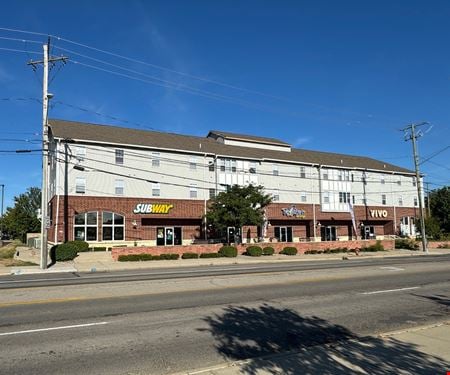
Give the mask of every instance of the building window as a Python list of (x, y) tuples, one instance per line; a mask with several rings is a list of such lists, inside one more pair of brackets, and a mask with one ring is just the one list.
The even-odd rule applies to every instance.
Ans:
[(350, 193), (343, 192), (339, 192), (339, 203), (350, 203)]
[(330, 203), (330, 196), (329, 192), (324, 192), (323, 195), (323, 203)]
[(382, 205), (386, 205), (386, 196), (387, 195), (383, 194), (381, 199)]
[(350, 175), (349, 171), (344, 171), (344, 177), (346, 181), (349, 181), (350, 179)]
[(250, 166), (249, 171), (251, 174), (255, 174), (257, 171), (257, 163), (255, 162), (250, 162)]
[(83, 177), (76, 177), (76, 181), (75, 192), (77, 193), (84, 194), (86, 191), (86, 179)]
[(225, 159), (225, 171), (230, 172), (231, 170), (231, 160), (229, 159)]
[(214, 199), (216, 196), (216, 190), (214, 188), (210, 188), (209, 191), (209, 199)]
[(279, 191), (278, 190), (274, 190), (272, 195), (273, 201), (279, 201), (280, 199), (279, 195)]
[(76, 214), (74, 218), (74, 239), (82, 241), (97, 241), (97, 212), (87, 212), (80, 214)]
[(115, 163), (121, 165), (124, 163), (124, 150), (120, 149), (116, 149), (115, 152)]
[(208, 168), (210, 172), (214, 172), (215, 170), (215, 168), (214, 161), (210, 161), (208, 164)]
[(401, 181), (400, 176), (397, 182), (397, 185), (401, 186), (399, 185), (401, 185)]
[(102, 239), (105, 241), (115, 241), (124, 240), (124, 225), (125, 223), (124, 216), (111, 212), (103, 212), (102, 215), (103, 216), (102, 221)]
[(163, 246), (182, 245), (182, 227), (156, 227), (156, 246)]
[(160, 183), (152, 183), (152, 196), (159, 197), (160, 195)]
[(278, 166), (277, 164), (273, 164), (273, 174), (274, 176), (278, 176), (279, 174)]
[(236, 172), (237, 170), (237, 164), (236, 160), (231, 160), (231, 170), (232, 172)]
[(115, 182), (115, 195), (124, 195), (124, 180), (116, 179)]
[(159, 167), (160, 165), (160, 153), (158, 152), (152, 152), (151, 161), (152, 159), (152, 167)]
[(417, 197), (414, 197), (414, 206), (417, 207), (418, 205), (418, 201)]
[(189, 168), (192, 170), (196, 170), (197, 168), (197, 158), (195, 157), (191, 157), (190, 160), (189, 164)]
[(356, 196), (352, 195), (352, 204), (355, 204), (355, 197)]
[(292, 227), (280, 227), (276, 226), (278, 227), (274, 227), (274, 237), (277, 238), (279, 242), (292, 242), (293, 240), (293, 234)]
[(381, 177), (380, 183), (381, 181), (381, 184), (385, 184), (385, 177), (383, 174)]
[(86, 156), (86, 148), (82, 146), (77, 146), (76, 149), (76, 158), (80, 161), (84, 161), (84, 160)]
[(403, 199), (400, 195), (400, 197), (398, 197), (398, 206), (403, 206)]
[(189, 193), (190, 198), (197, 198), (198, 194), (197, 193), (197, 185), (195, 184), (190, 184), (190, 195)]
[(328, 180), (329, 178), (328, 171), (324, 170), (323, 173), (323, 178), (324, 180)]
[(301, 192), (301, 202), (307, 202), (307, 196), (306, 192)]
[(219, 159), (219, 163), (220, 169), (221, 172), (225, 172), (225, 160), (223, 159)]
[(412, 181), (412, 185), (415, 186), (417, 185), (417, 182), (415, 181), (417, 181), (415, 176), (414, 178), (413, 176)]
[(339, 170), (338, 173), (338, 180), (341, 181), (343, 180), (343, 171)]
[(306, 178), (306, 168), (303, 166), (301, 166), (300, 169), (300, 178)]
[(351, 177), (351, 182), (354, 182), (354, 175), (352, 172)]

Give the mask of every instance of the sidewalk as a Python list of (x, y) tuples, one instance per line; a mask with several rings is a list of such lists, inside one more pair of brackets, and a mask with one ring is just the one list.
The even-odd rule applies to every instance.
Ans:
[[(119, 262), (112, 259), (110, 252), (86, 252), (80, 253), (73, 261), (63, 262), (58, 262), (46, 270), (40, 270), (38, 266), (4, 267), (0, 267), (0, 275), (13, 274), (41, 273), (60, 272), (105, 272), (125, 270), (202, 266), (240, 264), (266, 264), (282, 262), (306, 262), (311, 261), (342, 260), (346, 257), (349, 261), (353, 260), (373, 258), (380, 258), (404, 256), (424, 256), (428, 255), (420, 251), (400, 250), (393, 250), (391, 251), (372, 253), (360, 253), (359, 257), (353, 253), (341, 254), (316, 254), (289, 256), (276, 254), (272, 256), (252, 257), (241, 255), (235, 258), (180, 259), (176, 260), (147, 261), (135, 262)], [(26, 248), (22, 247), (19, 252), (19, 256), (15, 256), (16, 259), (33, 262), (39, 265), (39, 251), (34, 249)], [(450, 254), (450, 249), (429, 249), (429, 255)]]
[(442, 324), (375, 336), (371, 336), (333, 343), (305, 348), (287, 353), (273, 355), (241, 361), (228, 362), (214, 367), (178, 373), (172, 375), (240, 375), (244, 374), (259, 375), (286, 374), (331, 374), (336, 375), (359, 374), (415, 374), (445, 375), (450, 369), (450, 321)]

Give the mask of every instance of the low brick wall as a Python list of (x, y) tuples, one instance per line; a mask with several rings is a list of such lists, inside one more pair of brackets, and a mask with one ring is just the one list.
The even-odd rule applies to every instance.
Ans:
[[(111, 252), (113, 260), (118, 260), (119, 255), (140, 254), (147, 254), (158, 255), (171, 253), (180, 254), (180, 257), (183, 253), (190, 252), (198, 254), (216, 252), (224, 245), (220, 244), (206, 244), (202, 245), (198, 244), (197, 245), (175, 246), (162, 246), (140, 247), (120, 247), (112, 248)], [(359, 249), (376, 244), (376, 240), (357, 240), (353, 241), (314, 242), (298, 242), (292, 243), (278, 242), (251, 244), (263, 247), (268, 246), (272, 246), (277, 254), (285, 247), (289, 246), (297, 248), (299, 254), (303, 254), (306, 250), (322, 250), (340, 247), (345, 247), (349, 249)], [(394, 250), (394, 240), (382, 240), (380, 241), (386, 250)], [(245, 253), (247, 247), (252, 245), (243, 244), (236, 246), (239, 254)]]
[[(430, 241), (427, 243), (427, 247), (431, 249), (444, 248), (450, 248), (450, 241)], [(421, 246), (421, 242), (418, 242), (420, 246)]]

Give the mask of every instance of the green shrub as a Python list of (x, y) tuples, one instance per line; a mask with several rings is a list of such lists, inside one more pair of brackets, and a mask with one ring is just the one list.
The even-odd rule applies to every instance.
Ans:
[(179, 258), (179, 254), (168, 254), (154, 255), (143, 253), (139, 254), (137, 254), (119, 255), (118, 260), (121, 261), (147, 261), (166, 260), (176, 260)]
[(384, 246), (382, 245), (380, 240), (377, 240), (376, 243), (377, 244), (371, 245), (367, 247), (362, 248), (361, 251), (368, 252), (372, 252), (385, 251)]
[(190, 252), (187, 252), (182, 254), (182, 259), (195, 259), (199, 258), (199, 254)]
[(274, 254), (275, 252), (274, 248), (273, 247), (267, 246), (262, 249), (262, 255), (266, 256), (270, 256)]
[(198, 257), (203, 258), (219, 258), (223, 256), (219, 253), (203, 253)]
[(295, 247), (291, 247), (287, 246), (288, 247), (284, 247), (283, 250), (280, 251), (280, 254), (289, 255), (296, 255), (298, 251)]
[(222, 246), (218, 252), (221, 256), (226, 257), (237, 257), (237, 248), (233, 246)]
[(87, 242), (78, 240), (74, 240), (76, 241), (72, 241), (66, 242), (73, 244), (78, 250), (76, 251), (81, 252), (85, 252), (89, 251), (89, 245)]
[(96, 252), (94, 251), (105, 251), (108, 249), (105, 247), (93, 247), (92, 250), (92, 251)]
[(419, 248), (419, 244), (415, 241), (411, 239), (403, 238), (401, 239), (396, 239), (395, 242), (395, 248), (397, 249), (401, 249), (418, 250)]
[(159, 255), (159, 259), (162, 260), (175, 260), (179, 259), (179, 254), (169, 253), (167, 254), (163, 254)]
[(246, 252), (245, 254), (249, 256), (258, 257), (262, 255), (263, 251), (261, 247), (259, 246), (250, 246), (246, 248)]
[(322, 253), (318, 250), (313, 249), (309, 250), (307, 250), (303, 253), (306, 255), (311, 254), (317, 254)]
[(77, 245), (73, 243), (73, 241), (70, 242), (67, 242), (62, 244), (56, 245), (50, 250), (52, 251), (50, 252), (55, 251), (55, 257), (56, 261), (65, 261), (72, 260), (76, 257), (79, 250), (78, 249)]

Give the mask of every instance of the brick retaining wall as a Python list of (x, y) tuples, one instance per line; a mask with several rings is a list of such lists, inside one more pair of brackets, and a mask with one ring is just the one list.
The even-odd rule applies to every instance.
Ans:
[[(119, 255), (140, 254), (147, 254), (158, 255), (170, 253), (180, 254), (180, 257), (183, 253), (190, 252), (199, 254), (204, 253), (216, 252), (224, 245), (220, 244), (210, 244), (198, 245), (174, 246), (163, 246), (141, 247), (120, 247), (112, 248), (112, 257), (114, 260), (118, 260)], [(289, 246), (297, 248), (299, 254), (303, 254), (306, 250), (322, 250), (340, 247), (345, 247), (349, 249), (359, 249), (376, 244), (376, 240), (357, 240), (353, 241), (314, 242), (300, 242), (292, 243), (278, 242), (253, 244), (261, 247), (270, 246), (274, 248), (276, 253), (279, 253), (284, 247)], [(380, 241), (386, 250), (394, 250), (394, 240), (382, 240)], [(240, 254), (245, 253), (247, 245), (237, 245), (238, 253)]]
[[(440, 247), (440, 246), (444, 246), (444, 245), (448, 248), (450, 248), (450, 241), (430, 241), (427, 243), (427, 247), (431, 249), (436, 249)], [(421, 242), (418, 242), (420, 246), (421, 246)]]

